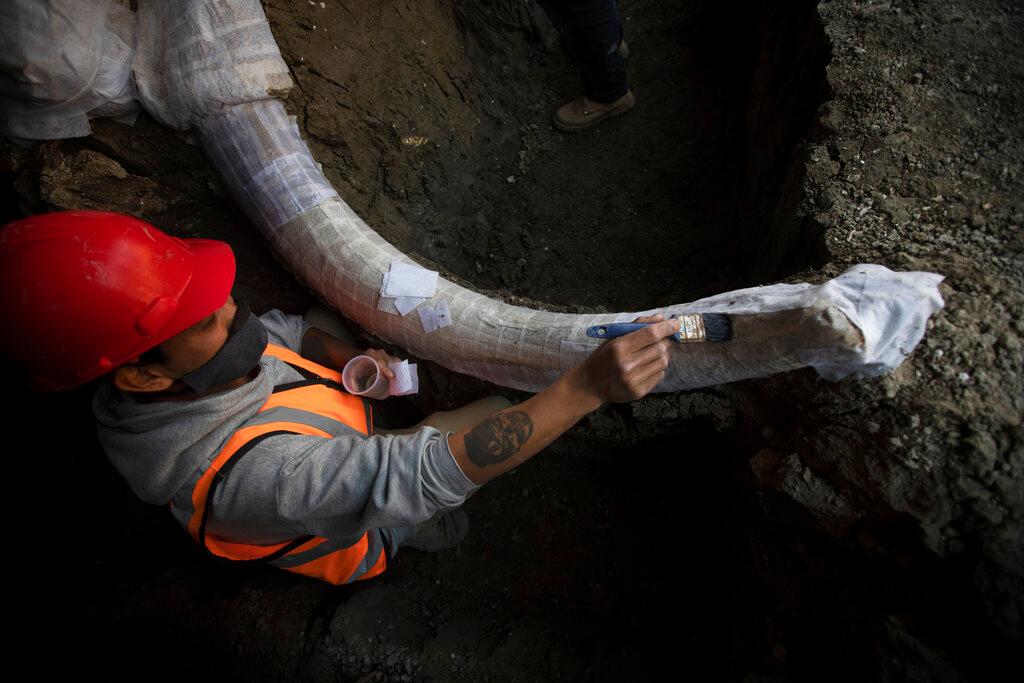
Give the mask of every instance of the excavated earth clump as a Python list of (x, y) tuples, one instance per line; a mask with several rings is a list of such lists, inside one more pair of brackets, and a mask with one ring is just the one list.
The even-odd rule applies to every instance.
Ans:
[[(457, 550), (431, 555), (403, 550), (385, 576), (340, 589), (271, 570), (245, 571), (210, 564), (165, 511), (138, 502), (103, 457), (92, 435), (87, 391), (19, 401), (11, 424), (42, 425), (58, 467), (19, 457), (13, 481), (25, 482), (18, 505), (40, 521), (15, 528), (14, 547), (39, 548), (41, 528), (61, 539), (61, 561), (35, 556), (15, 581), (15, 608), (31, 641), (62, 650), (67, 666), (113, 678), (154, 672), (255, 679), (323, 680), (627, 678), (668, 673), (745, 680), (988, 680), (1020, 662), (1023, 560), (1024, 450), (1021, 343), (1024, 321), (1020, 108), (1024, 105), (1024, 18), (1016, 5), (984, 0), (966, 9), (951, 1), (750, 3), (742, 7), (621, 0), (637, 108), (575, 137), (551, 129), (550, 113), (579, 90), (575, 68), (533, 2), (274, 0), (263, 5), (296, 83), (286, 102), (325, 173), (346, 201), (389, 241), (460, 283), (522, 305), (574, 311), (635, 310), (778, 280), (821, 282), (860, 262), (943, 273), (946, 304), (914, 355), (893, 374), (874, 381), (822, 382), (811, 370), (604, 407), (517, 471), (494, 481), (468, 503), (471, 532)], [(99, 208), (136, 214), (176, 234), (227, 239), (240, 260), (236, 293), (257, 309), (303, 310), (315, 300), (269, 256), (196, 148), (144, 116), (131, 128), (97, 120), (90, 138), (3, 149), (7, 217), (45, 209)], [(395, 425), (498, 391), (517, 401), (525, 397), (421, 362), (421, 394), (381, 404), (383, 419)]]

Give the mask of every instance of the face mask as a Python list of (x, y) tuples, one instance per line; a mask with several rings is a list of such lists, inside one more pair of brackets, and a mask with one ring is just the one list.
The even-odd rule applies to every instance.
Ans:
[(201, 367), (183, 376), (180, 380), (197, 394), (203, 394), (212, 387), (241, 377), (258, 365), (268, 343), (268, 332), (257, 316), (251, 314), (250, 309), (244, 304), (237, 304), (237, 311), (224, 344), (214, 357)]

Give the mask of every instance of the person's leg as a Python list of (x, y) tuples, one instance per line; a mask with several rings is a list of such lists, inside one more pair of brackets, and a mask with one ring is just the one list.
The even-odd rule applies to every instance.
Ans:
[(493, 395), (479, 399), (459, 408), (448, 411), (435, 412), (422, 421), (417, 427), (425, 425), (432, 426), (444, 433), (448, 431), (455, 432), (476, 425), (484, 419), (512, 405), (511, 401), (501, 396)]
[(568, 0), (565, 5), (565, 18), (574, 36), (573, 42), (581, 64), (581, 75), (585, 95), (596, 102), (604, 104), (612, 102), (625, 95), (628, 89), (625, 61), (619, 51), (619, 46), (623, 36), (621, 17), (615, 0)]
[(571, 57), (575, 59), (579, 50), (575, 43), (575, 33), (566, 12), (566, 4), (568, 0), (536, 0), (538, 5), (540, 5), (559, 34), (563, 50)]
[(389, 430), (381, 430), (376, 433), (393, 434), (407, 434), (416, 432), (421, 426), (429, 426), (434, 427), (445, 434), (449, 431), (456, 432), (469, 426), (473, 426), (491, 415), (512, 405), (510, 401), (501, 396), (493, 395), (472, 402), (462, 407), (448, 411), (440, 411), (433, 413), (419, 423), (408, 428)]
[(329, 334), (351, 346), (356, 346), (355, 340), (351, 332), (346, 328), (339, 315), (322, 304), (314, 304), (302, 317), (309, 324)]
[[(462, 507), (439, 511), (430, 519), (415, 526), (415, 534), (401, 541), (400, 547), (408, 547), (429, 552), (435, 552), (452, 547), (462, 540), (468, 531), (469, 523), (468, 516)], [(423, 426), (433, 426), (445, 435), (448, 431), (455, 432), (478, 423), (487, 417), (513, 404), (502, 396), (493, 395), (478, 400), (454, 410), (435, 412), (413, 427), (405, 429), (382, 431), (387, 434), (406, 434), (414, 432)], [(475, 489), (467, 495), (467, 500), (475, 494), (480, 489)]]
[(403, 539), (399, 544), (400, 548), (408, 547), (427, 552), (436, 552), (450, 548), (456, 545), (464, 539), (468, 531), (469, 525), (468, 515), (462, 507), (440, 511), (427, 521), (416, 525), (411, 536)]
[(636, 100), (628, 85), (625, 67), (625, 50), (621, 17), (615, 0), (564, 0), (564, 20), (573, 36), (580, 64), (584, 95), (565, 104), (555, 112), (554, 123), (557, 128), (569, 132), (579, 132), (590, 128), (606, 118), (618, 116), (632, 110)]

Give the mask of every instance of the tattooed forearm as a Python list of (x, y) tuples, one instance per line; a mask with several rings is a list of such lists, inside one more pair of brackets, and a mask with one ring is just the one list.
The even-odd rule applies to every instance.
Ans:
[(465, 438), (466, 452), (472, 463), (480, 468), (503, 462), (517, 452), (529, 439), (533, 432), (533, 424), (528, 413), (517, 411), (498, 414), (486, 419), (470, 431)]

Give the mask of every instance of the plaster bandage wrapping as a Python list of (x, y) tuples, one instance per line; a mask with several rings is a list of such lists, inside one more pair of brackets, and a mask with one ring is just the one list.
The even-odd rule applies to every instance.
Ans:
[(231, 107), (221, 114), (203, 119), (198, 129), (203, 147), (213, 164), (221, 174), (236, 200), (265, 235), (269, 235), (277, 227), (337, 194), (320, 172), (296, 126), (287, 115), (281, 102), (277, 100), (267, 100), (257, 103)]
[(152, 0), (140, 3), (137, 26), (137, 43), (141, 48), (133, 66), (140, 96), (147, 111), (163, 124), (186, 131), (203, 118), (215, 115), (234, 105), (284, 94), (293, 86), (288, 68), (282, 58), (258, 0)]

